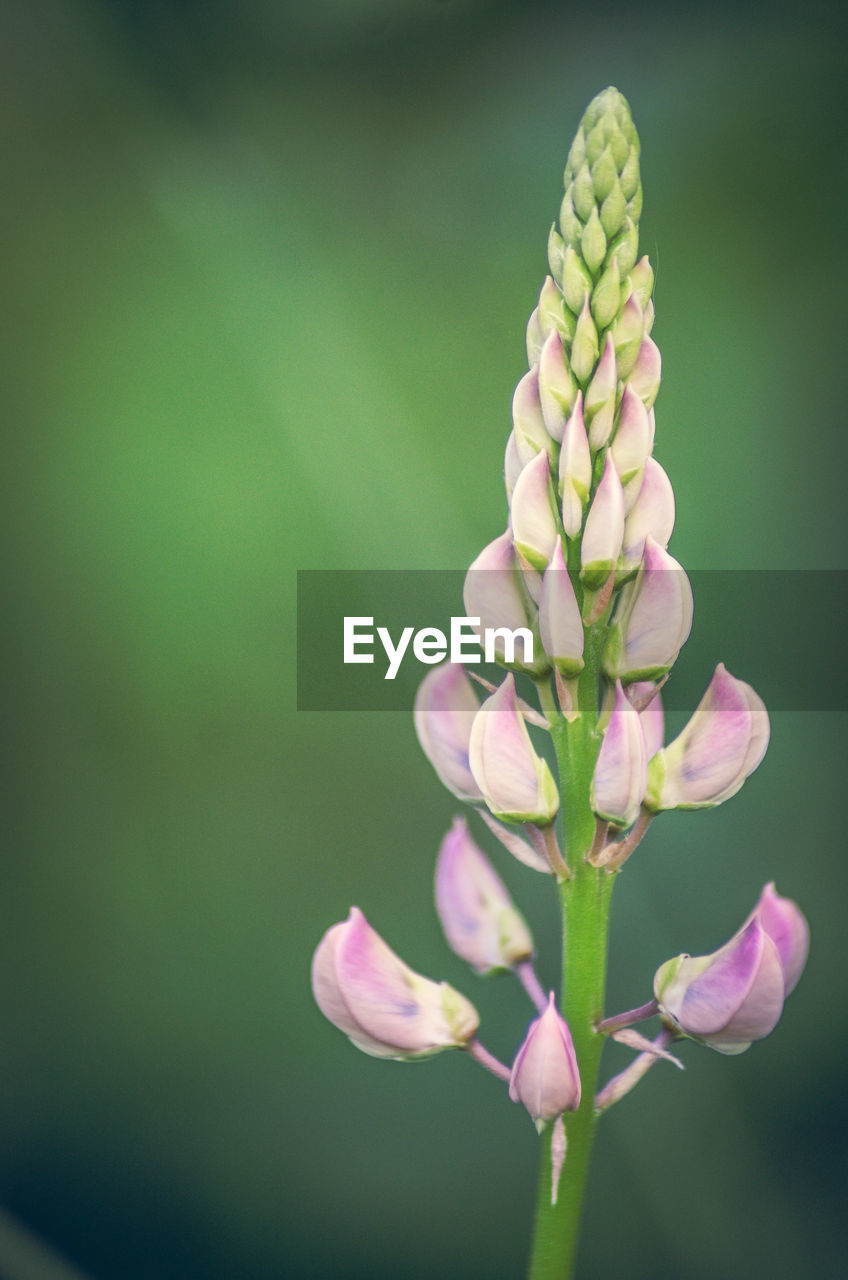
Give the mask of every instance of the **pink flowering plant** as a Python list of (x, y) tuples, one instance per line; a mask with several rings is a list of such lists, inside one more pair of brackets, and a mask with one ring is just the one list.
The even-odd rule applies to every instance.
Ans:
[[(474, 624), (500, 637), (494, 654), (507, 670), (499, 686), (475, 685), (462, 665), (446, 663), (429, 671), (416, 697), (415, 724), (422, 748), (440, 779), (526, 868), (549, 876), (562, 910), (564, 946), (561, 993), (543, 991), (533, 965), (534, 944), (526, 922), (462, 816), (456, 818), (438, 853), (435, 881), (436, 908), (449, 946), (479, 974), (514, 973), (538, 1011), (509, 1065), (498, 1061), (478, 1039), (479, 1015), (462, 993), (410, 970), (356, 909), (326, 933), (313, 958), (313, 990), (320, 1009), (356, 1046), (372, 1056), (411, 1060), (458, 1048), (503, 1082), (505, 1099), (524, 1106), (541, 1136), (541, 1176), (529, 1275), (535, 1280), (572, 1276), (587, 1168), (599, 1118), (660, 1061), (681, 1065), (670, 1049), (684, 1039), (730, 1056), (772, 1032), (806, 962), (809, 929), (799, 908), (769, 884), (734, 936), (710, 955), (671, 957), (653, 976), (652, 996), (641, 1007), (611, 1016), (604, 1010), (608, 915), (613, 887), (655, 818), (665, 810), (712, 808), (733, 796), (762, 761), (769, 739), (768, 713), (754, 689), (719, 664), (694, 714), (678, 736), (665, 745), (661, 688), (690, 632), (694, 604), (687, 574), (667, 550), (675, 515), (671, 482), (653, 454), (661, 355), (651, 336), (653, 271), (637, 247), (641, 196), (638, 139), (625, 98), (610, 87), (589, 104), (568, 157), (563, 204), (547, 244), (550, 269), (527, 327), (528, 370), (516, 387), (505, 460), (509, 526), (478, 555), (465, 578), (464, 605)], [(602, 1051), (610, 1036), (634, 1052), (630, 1066), (599, 1084)], [(551, 735), (556, 774), (534, 745), (530, 725)], [(655, 1020), (649, 1035), (634, 1027)]]

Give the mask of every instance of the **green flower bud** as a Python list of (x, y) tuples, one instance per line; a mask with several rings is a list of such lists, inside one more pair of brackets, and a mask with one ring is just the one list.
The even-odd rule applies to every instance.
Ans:
[(586, 295), (592, 291), (593, 283), (591, 275), (572, 246), (568, 245), (565, 249), (563, 257), (563, 267), (562, 288), (566, 303), (570, 310), (577, 316), (582, 308)]
[(607, 249), (607, 238), (597, 210), (593, 205), (582, 234), (580, 243), (584, 260), (591, 271), (596, 274), (604, 260)]
[(582, 231), (582, 225), (574, 207), (572, 196), (573, 187), (569, 186), (566, 191), (560, 209), (560, 227), (564, 243), (572, 245), (579, 244)]
[(595, 208), (595, 193), (590, 170), (588, 164), (584, 163), (575, 176), (571, 190), (575, 210), (582, 222), (586, 222)]
[(654, 274), (646, 254), (635, 265), (629, 277), (630, 292), (634, 294), (641, 308), (645, 309), (652, 294), (654, 279)]
[(564, 246), (562, 238), (556, 230), (556, 224), (551, 224), (548, 241), (548, 260), (552, 276), (556, 282), (561, 284), (563, 279), (563, 262)]
[(604, 329), (613, 321), (619, 309), (621, 288), (620, 275), (617, 260), (613, 259), (602, 275), (591, 296), (591, 307), (594, 319), (599, 330)]
[(579, 382), (585, 382), (592, 372), (599, 353), (598, 333), (591, 314), (589, 298), (587, 294), (577, 320), (571, 351), (571, 367)]
[(640, 179), (639, 156), (638, 148), (633, 148), (629, 153), (620, 171), (619, 178), (625, 198), (629, 200), (633, 197), (640, 186)]
[(601, 224), (608, 238), (612, 238), (621, 228), (625, 214), (628, 208), (618, 179), (616, 179), (609, 194), (603, 201), (600, 212)]
[(615, 257), (618, 263), (622, 278), (631, 272), (636, 262), (638, 253), (638, 228), (629, 213), (624, 220), (623, 229), (613, 241), (609, 251), (610, 258)]
[(562, 294), (551, 276), (547, 276), (540, 292), (538, 307), (539, 324), (543, 341), (547, 337), (552, 329), (556, 329), (566, 343), (571, 341), (575, 328), (575, 321), (565, 305)]
[(612, 330), (615, 347), (619, 377), (625, 379), (629, 377), (637, 361), (643, 339), (644, 325), (643, 313), (634, 293), (631, 293)]
[(605, 147), (598, 159), (592, 166), (592, 179), (596, 198), (601, 201), (605, 200), (612, 190), (614, 185), (618, 182), (618, 174), (616, 164), (609, 147)]

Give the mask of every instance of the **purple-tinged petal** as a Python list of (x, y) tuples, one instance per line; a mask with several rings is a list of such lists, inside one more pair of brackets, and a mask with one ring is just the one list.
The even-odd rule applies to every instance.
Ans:
[(646, 744), (647, 759), (649, 760), (663, 747), (664, 737), (664, 714), (661, 694), (652, 681), (635, 682), (629, 686), (629, 696), (639, 711)]
[(768, 715), (762, 702), (750, 686), (732, 676), (720, 663), (700, 704), (681, 734), (651, 761), (646, 804), (654, 811), (673, 808), (707, 808), (721, 803), (735, 794), (761, 761), (768, 742), (769, 730)]
[(608, 675), (630, 681), (656, 678), (669, 670), (689, 635), (692, 623), (693, 601), (689, 579), (679, 564), (648, 535), (641, 564), (635, 580), (622, 589), (604, 656), (604, 666)]
[(510, 968), (533, 955), (533, 941), (525, 921), (515, 907), (507, 890), (486, 856), (471, 838), (465, 820), (458, 817), (441, 844), (436, 864), (435, 885), (436, 906), (447, 940), (454, 951), (478, 972), (485, 973)]
[(508, 503), (510, 500), (518, 477), (523, 467), (517, 448), (514, 430), (509, 435), (505, 451), (504, 462), (504, 477)]
[(532, 1022), (513, 1064), (509, 1090), (511, 1099), (524, 1105), (538, 1127), (566, 1111), (575, 1111), (580, 1104), (581, 1088), (579, 1072), (571, 1034), (566, 1022), (556, 1009), (553, 992), (551, 992), (547, 1009)]
[(459, 799), (475, 802), (482, 799), (482, 794), (472, 775), (468, 760), (468, 751), (472, 724), (480, 705), (463, 667), (449, 663), (432, 669), (424, 678), (416, 695), (414, 718), (417, 735), (424, 751), (444, 785)]
[(623, 569), (630, 570), (637, 568), (642, 558), (647, 537), (651, 536), (659, 546), (666, 547), (674, 527), (675, 503), (671, 484), (664, 470), (656, 460), (649, 457), (646, 462), (642, 483), (635, 501), (625, 519), (623, 545), (620, 565)]
[(567, 416), (573, 406), (577, 389), (565, 356), (561, 333), (554, 327), (545, 340), (540, 353), (538, 382), (540, 401), (544, 424), (549, 435), (556, 441), (561, 441)]
[(775, 945), (779, 955), (784, 976), (785, 994), (789, 994), (797, 984), (805, 965), (809, 949), (809, 927), (805, 918), (795, 902), (777, 895), (773, 881), (766, 885), (754, 910), (746, 923), (755, 917)]
[(536, 754), (518, 706), (514, 680), (510, 673), (494, 694), (483, 703), (473, 722), (469, 747), (469, 761), (472, 773), (490, 810), (495, 816), (507, 821), (549, 824), (555, 816), (559, 805), (558, 793), (547, 763)]
[(582, 526), (584, 508), (589, 498), (592, 476), (592, 464), (590, 448), (583, 415), (581, 391), (576, 398), (573, 410), (564, 428), (559, 460), (559, 488), (562, 498), (562, 511), (563, 527), (567, 536), (574, 537), (578, 535)]
[[(611, 448), (612, 456), (622, 484), (624, 487), (644, 470), (651, 448), (651, 433), (647, 411), (642, 401), (628, 383), (623, 392), (618, 417), (618, 424)], [(634, 500), (628, 505), (633, 506), (638, 495), (634, 493)]]
[(597, 451), (607, 443), (612, 432), (614, 417), (618, 374), (617, 369), (615, 348), (611, 334), (608, 333), (601, 358), (594, 375), (586, 391), (584, 403), (584, 413), (588, 428), (590, 446), (593, 451)]
[(335, 959), (339, 989), (356, 1025), (369, 1038), (394, 1051), (394, 1056), (417, 1056), (429, 1054), (438, 1049), (463, 1044), (475, 1034), (479, 1021), (472, 1005), (446, 984), (433, 982), (410, 970), (372, 928), (359, 910), (353, 907), (348, 921), (338, 936)]
[(624, 527), (624, 502), (622, 486), (609, 451), (605, 460), (604, 471), (588, 512), (581, 547), (582, 576), (591, 589), (599, 587), (607, 578), (617, 562), (621, 550)]
[(538, 366), (534, 365), (522, 378), (517, 385), (513, 397), (512, 412), (517, 453), (522, 465), (526, 465), (538, 451), (543, 450), (551, 454), (555, 447), (545, 427), (539, 394)]
[(658, 393), (661, 379), (661, 356), (658, 348), (651, 337), (645, 336), (642, 341), (637, 359), (628, 379), (630, 384), (648, 408), (652, 406)]
[(515, 548), (535, 569), (542, 570), (547, 566), (559, 537), (553, 506), (548, 455), (541, 451), (524, 467), (516, 481), (510, 506), (513, 540)]
[(583, 667), (584, 630), (580, 610), (564, 557), (561, 540), (557, 538), (552, 558), (544, 574), (539, 609), (539, 632), (545, 651), (563, 673), (570, 677), (579, 674)]
[[(511, 531), (507, 530), (481, 551), (467, 572), (462, 593), (467, 617), (480, 617), (480, 630), (503, 628), (513, 631), (531, 626), (521, 582), (517, 558), (513, 544)], [(499, 646), (499, 656), (503, 656), (502, 642)]]
[(661, 1013), (670, 1018), (679, 1030), (726, 1054), (736, 1054), (770, 1033), (779, 1019), (784, 1001), (783, 972), (777, 948), (757, 919), (751, 919), (723, 948), (707, 957), (680, 956), (660, 967), (655, 977), (654, 989)]
[(593, 777), (591, 802), (594, 812), (600, 817), (619, 826), (629, 827), (638, 816), (647, 781), (647, 759), (645, 738), (640, 716), (625, 694), (620, 681), (616, 681), (614, 706), (604, 734)]

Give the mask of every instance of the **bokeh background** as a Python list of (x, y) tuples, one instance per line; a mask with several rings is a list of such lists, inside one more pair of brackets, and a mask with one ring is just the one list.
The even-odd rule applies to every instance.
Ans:
[[(536, 1132), (495, 1083), (457, 1053), (420, 1065), (381, 1064), (356, 1053), (311, 1004), (307, 969), (317, 938), (355, 902), (415, 968), (458, 984), (480, 1007), (487, 1044), (508, 1058), (527, 1024), (528, 1006), (508, 980), (485, 985), (446, 950), (431, 904), (432, 858), (456, 806), (431, 773), (405, 714), (295, 712), (295, 569), (462, 568), (503, 527), (502, 452), (568, 145), (588, 99), (611, 82), (629, 97), (643, 143), (643, 245), (657, 268), (655, 335), (665, 355), (656, 449), (679, 499), (673, 551), (690, 569), (845, 569), (846, 22), (841, 4), (487, 3), (483, 0), (181, 0), (11, 0), (2, 10), (3, 504), (6, 775), (0, 901), (0, 1204), (91, 1280), (510, 1277), (522, 1274), (535, 1189)], [(584, 1276), (693, 1280), (844, 1275), (846, 1003), (845, 713), (778, 711), (767, 761), (732, 802), (709, 814), (664, 816), (623, 875), (614, 900), (610, 1010), (641, 1003), (662, 959), (717, 947), (741, 921), (768, 878), (805, 906), (815, 937), (808, 972), (774, 1036), (735, 1061), (687, 1046), (685, 1075), (660, 1066), (604, 1123), (595, 1158), (581, 1259)], [(491, 850), (537, 933), (543, 981), (556, 981), (558, 928), (549, 885)], [(703, 686), (723, 653), (700, 646), (696, 629), (680, 665)], [(0, 1275), (16, 1280), (59, 1272), (21, 1259), (0, 1231)], [(813, 607), (794, 664), (809, 663), (819, 623)], [(749, 625), (737, 599), (725, 618), (729, 643)]]

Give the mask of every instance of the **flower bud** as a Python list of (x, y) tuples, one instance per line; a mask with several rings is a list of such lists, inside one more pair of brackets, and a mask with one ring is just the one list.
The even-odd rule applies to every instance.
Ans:
[[(611, 448), (612, 455), (623, 487), (642, 473), (651, 450), (651, 433), (647, 410), (642, 401), (630, 385), (626, 383), (622, 396), (616, 432)], [(625, 508), (632, 508), (639, 494), (635, 491), (629, 504), (625, 492)]]
[(648, 762), (663, 747), (664, 737), (664, 714), (661, 694), (652, 681), (634, 682), (629, 687), (629, 694), (637, 708), (642, 707), (639, 713), (646, 743), (646, 753)]
[(651, 298), (654, 280), (654, 274), (646, 254), (635, 265), (630, 276), (630, 282), (631, 290), (643, 312)]
[(611, 334), (607, 334), (604, 350), (593, 378), (587, 389), (584, 404), (585, 416), (589, 426), (589, 438), (591, 449), (595, 452), (606, 444), (611, 434), (614, 419), (617, 382), (617, 370), (615, 350)]
[(504, 461), (504, 477), (508, 503), (511, 499), (515, 484), (523, 467), (523, 465), (518, 454), (514, 430), (509, 435), (505, 450)]
[(616, 681), (614, 706), (604, 734), (593, 777), (591, 797), (592, 810), (600, 817), (621, 827), (630, 827), (638, 816), (647, 781), (647, 748), (640, 714), (630, 702), (624, 692), (620, 681)]
[(591, 590), (600, 587), (614, 567), (621, 550), (624, 526), (624, 498), (621, 484), (609, 451), (606, 456), (603, 474), (591, 504), (587, 517), (581, 545), (582, 577)]
[(512, 411), (516, 449), (523, 466), (538, 452), (543, 450), (552, 455), (554, 445), (545, 427), (539, 395), (538, 365), (534, 365), (520, 380), (516, 387), (513, 398)]
[(605, 329), (613, 321), (619, 309), (621, 285), (618, 262), (614, 259), (602, 274), (591, 295), (591, 307), (594, 320), (599, 330)]
[(548, 433), (556, 442), (561, 440), (567, 415), (573, 405), (577, 389), (574, 379), (566, 359), (561, 334), (553, 328), (545, 340), (540, 354), (538, 384), (543, 420)]
[(480, 705), (463, 667), (459, 664), (447, 663), (429, 670), (419, 687), (415, 700), (414, 721), (420, 744), (443, 784), (460, 800), (479, 802), (484, 798), (470, 770), (468, 755), (471, 727)]
[(644, 320), (643, 311), (636, 298), (635, 293), (631, 292), (612, 330), (620, 377), (624, 379), (631, 376), (639, 354), (644, 332)]
[(559, 459), (559, 487), (562, 498), (562, 518), (564, 531), (569, 538), (578, 535), (582, 526), (584, 507), (588, 501), (592, 479), (592, 463), (589, 443), (583, 416), (582, 401), (582, 392), (578, 392), (573, 410), (564, 428)]
[(608, 195), (604, 198), (600, 210), (600, 221), (605, 234), (608, 240), (615, 236), (621, 229), (628, 206), (620, 182), (616, 176)]
[(457, 818), (441, 845), (436, 865), (435, 882), (436, 907), (447, 939), (454, 952), (480, 973), (489, 973), (510, 968), (532, 956), (533, 941), (525, 921), (515, 907), (507, 890), (487, 858), (470, 836), (465, 819)]
[(599, 352), (597, 331), (591, 313), (588, 293), (587, 293), (577, 319), (570, 357), (572, 370), (579, 382), (585, 382), (594, 367)]
[(663, 964), (654, 977), (654, 991), (661, 1015), (684, 1035), (698, 1040), (724, 1054), (733, 1055), (743, 1052), (754, 1041), (764, 1038), (774, 1029), (782, 1011), (785, 993), (783, 970), (777, 947), (757, 918), (752, 918), (727, 944), (715, 953), (700, 957), (681, 955)]
[[(531, 629), (532, 622), (522, 589), (518, 564), (513, 544), (511, 531), (507, 530), (481, 551), (467, 572), (463, 590), (463, 597), (466, 615), (470, 617), (479, 617), (481, 630), (504, 628), (514, 632), (521, 628)], [(496, 650), (499, 661), (504, 657), (503, 642), (498, 640)]]
[(553, 504), (553, 500), (547, 452), (540, 452), (522, 470), (516, 481), (511, 502), (511, 520), (514, 546), (533, 568), (543, 570), (549, 562), (559, 535)]
[(526, 349), (528, 363), (531, 367), (538, 362), (539, 357), (544, 338), (541, 326), (538, 305), (531, 314), (528, 320), (526, 330)]
[(561, 542), (558, 537), (551, 561), (544, 574), (539, 609), (539, 632), (545, 651), (565, 677), (573, 677), (583, 669), (584, 632), (580, 609), (565, 561)]
[(624, 217), (623, 227), (619, 234), (613, 239), (609, 252), (609, 256), (617, 260), (622, 278), (626, 277), (632, 270), (636, 262), (638, 251), (638, 237), (637, 220), (631, 213)]
[(554, 992), (550, 992), (548, 1008), (531, 1023), (524, 1041), (514, 1060), (509, 1088), (510, 1099), (524, 1105), (540, 1131), (545, 1124), (564, 1112), (578, 1110), (581, 1096), (581, 1082), (571, 1034), (566, 1022), (555, 1008)]
[(620, 567), (627, 571), (635, 570), (641, 561), (647, 537), (651, 536), (659, 546), (666, 547), (674, 527), (675, 509), (674, 493), (667, 475), (659, 463), (650, 456), (646, 461), (642, 483), (636, 500), (625, 519), (623, 544)]
[(651, 338), (646, 336), (642, 341), (634, 367), (628, 376), (629, 382), (648, 408), (653, 405), (659, 389), (661, 378), (661, 356), (658, 348)]
[(312, 985), (315, 999), (324, 1015), (349, 1037), (355, 1046), (374, 1056), (399, 1059), (413, 1059), (428, 1056), (445, 1048), (464, 1046), (474, 1035), (480, 1022), (476, 1011), (467, 999), (447, 984), (431, 981), (410, 970), (371, 927), (361, 912), (353, 907), (347, 920), (328, 929), (315, 953), (312, 968)]
[(596, 274), (605, 257), (607, 246), (607, 238), (597, 209), (594, 205), (581, 235), (581, 249), (584, 260), (591, 271)]
[(572, 340), (574, 332), (575, 319), (564, 304), (563, 295), (549, 274), (545, 279), (539, 297), (538, 310), (540, 327), (543, 339), (547, 337), (552, 329), (556, 329), (567, 342)]
[(586, 296), (592, 292), (593, 284), (591, 275), (572, 246), (568, 245), (565, 249), (563, 259), (563, 292), (567, 306), (576, 316), (581, 311)]
[(670, 669), (691, 630), (693, 610), (692, 590), (687, 575), (677, 562), (648, 535), (641, 564), (635, 580), (626, 584), (621, 592), (604, 654), (604, 669), (610, 677), (626, 681), (655, 679)]
[(809, 928), (805, 918), (795, 902), (777, 895), (773, 881), (765, 886), (756, 906), (745, 924), (756, 918), (776, 946), (780, 959), (784, 979), (785, 995), (789, 995), (797, 984), (805, 965), (809, 949)]
[(563, 240), (556, 228), (556, 224), (552, 223), (549, 233), (548, 244), (548, 260), (551, 274), (555, 282), (561, 283), (563, 278), (563, 261), (565, 249)]
[(769, 720), (764, 704), (748, 684), (734, 677), (719, 663), (701, 702), (681, 734), (651, 760), (645, 805), (653, 810), (710, 808), (733, 796), (762, 760), (769, 740)]
[(488, 807), (495, 817), (512, 822), (530, 822), (545, 825), (553, 821), (559, 806), (558, 792), (547, 763), (536, 754), (518, 705), (514, 679), (510, 673), (496, 691), (481, 706), (472, 724), (469, 748), (469, 760), (471, 771)]

